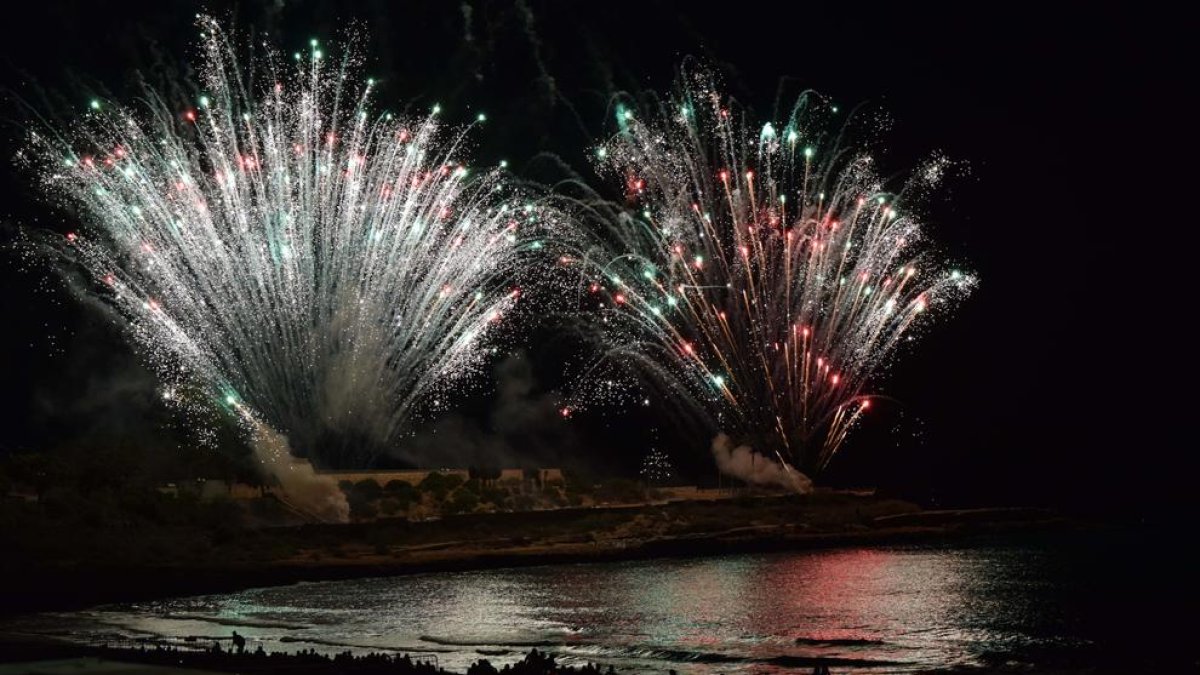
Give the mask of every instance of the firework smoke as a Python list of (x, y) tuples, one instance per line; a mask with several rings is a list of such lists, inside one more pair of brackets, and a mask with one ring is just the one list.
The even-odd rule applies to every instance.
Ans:
[(812, 482), (808, 477), (786, 464), (754, 452), (750, 447), (744, 445), (736, 447), (726, 434), (721, 433), (714, 438), (711, 448), (714, 459), (718, 468), (722, 473), (754, 485), (767, 486), (778, 486), (800, 494), (806, 494), (812, 491)]
[(330, 477), (316, 474), (310, 462), (296, 459), (292, 454), (285, 437), (263, 425), (254, 425), (251, 447), (263, 471), (277, 481), (290, 505), (305, 514), (324, 521), (345, 522), (349, 517), (349, 505), (336, 480)]
[(333, 63), (317, 42), (288, 60), (267, 53), (243, 68), (230, 41), (212, 19), (202, 18), (203, 78), (190, 105), (178, 106), (149, 91), (142, 110), (95, 99), (81, 123), (68, 131), (35, 134), (30, 154), (39, 165), (47, 194), (79, 213), (83, 226), (57, 248), (61, 263), (82, 265), (95, 285), (88, 291), (120, 313), (132, 341), (171, 391), (176, 383), (203, 392), (197, 400), (175, 399), (180, 406), (224, 407), (281, 457), (284, 435), (298, 453), (329, 465), (361, 464), (399, 444), (421, 415), (445, 407), (445, 395), (482, 366), (498, 328), (517, 310), (520, 280), (536, 272), (553, 225), (547, 211), (514, 187), (501, 169), (476, 171), (462, 163), (463, 131), (449, 132), (438, 121), (438, 109), (424, 119), (405, 120), (370, 109), (373, 80), (360, 78), (352, 55)]

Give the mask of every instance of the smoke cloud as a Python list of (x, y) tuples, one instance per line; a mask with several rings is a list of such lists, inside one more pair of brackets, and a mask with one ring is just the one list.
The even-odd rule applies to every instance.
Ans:
[(392, 457), (423, 467), (472, 466), (503, 467), (560, 466), (564, 460), (576, 458), (568, 451), (579, 448), (581, 440), (576, 436), (571, 425), (565, 423), (560, 414), (556, 393), (540, 390), (532, 364), (525, 354), (518, 352), (506, 358), (495, 367), (496, 394), (490, 411), (472, 416), (453, 413), (440, 419), (427, 431), (420, 433), (392, 453)]
[(347, 522), (349, 515), (349, 506), (336, 481), (331, 477), (317, 475), (309, 462), (293, 457), (286, 437), (260, 423), (255, 430), (251, 445), (263, 471), (278, 481), (285, 501), (291, 506), (304, 513), (328, 522)]
[(749, 446), (743, 445), (735, 447), (730, 438), (724, 433), (719, 433), (713, 440), (711, 449), (719, 470), (723, 473), (755, 485), (776, 485), (800, 494), (806, 494), (812, 492), (812, 481), (802, 473), (790, 466), (754, 452)]

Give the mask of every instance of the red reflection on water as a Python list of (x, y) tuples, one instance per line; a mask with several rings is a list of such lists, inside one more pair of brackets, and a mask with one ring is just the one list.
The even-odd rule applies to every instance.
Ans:
[(748, 617), (748, 627), (753, 633), (774, 638), (756, 643), (750, 651), (765, 657), (785, 651), (795, 657), (862, 659), (886, 658), (882, 637), (903, 629), (903, 622), (897, 618), (921, 609), (915, 606), (897, 613), (895, 603), (924, 604), (921, 595), (903, 593), (910, 569), (894, 551), (858, 549), (822, 552), (809, 555), (790, 555), (767, 558), (758, 581), (767, 592), (760, 594)]

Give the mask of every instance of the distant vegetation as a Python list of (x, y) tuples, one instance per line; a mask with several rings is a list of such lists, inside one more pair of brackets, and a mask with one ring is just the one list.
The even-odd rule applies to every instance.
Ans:
[(415, 485), (402, 480), (392, 480), (381, 486), (374, 480), (342, 481), (339, 485), (351, 507), (351, 519), (359, 521), (398, 517), (418, 521), (459, 514), (478, 513), (514, 512), (621, 503), (642, 503), (656, 496), (656, 492), (639, 482), (622, 479), (613, 479), (599, 483), (590, 478), (574, 472), (564, 472), (564, 478), (541, 481), (534, 478), (499, 478), (500, 472), (471, 469), (467, 479), (453, 473), (431, 473)]
[[(36, 453), (15, 453), (0, 457), (0, 549), (6, 551), (0, 569), (53, 564), (127, 565), (220, 563), (281, 558), (293, 555), (301, 542), (266, 535), (266, 527), (303, 524), (305, 518), (266, 492), (255, 499), (230, 499), (219, 492), (201, 497), (195, 478), (217, 479), (225, 484), (262, 485), (262, 480), (249, 458), (239, 458), (233, 453), (183, 448), (166, 451), (112, 443), (103, 447), (74, 445)], [(396, 479), (381, 486), (372, 479), (340, 484), (349, 501), (353, 520), (387, 522), (424, 521), (472, 513), (524, 512), (600, 504), (642, 502), (655, 494), (636, 481), (615, 480), (597, 484), (593, 478), (567, 472), (564, 480), (499, 479), (499, 471), (472, 470), (469, 480), (453, 474), (432, 473), (415, 485)]]

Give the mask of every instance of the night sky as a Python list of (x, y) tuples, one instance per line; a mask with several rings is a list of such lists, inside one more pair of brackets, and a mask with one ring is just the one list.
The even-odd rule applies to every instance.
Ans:
[[(696, 3), (406, 2), (318, 3), (314, 2), (126, 3), (39, 2), (1, 23), (0, 218), (8, 242), (19, 225), (66, 231), (76, 222), (38, 197), (32, 177), (11, 165), (32, 112), (82, 111), (97, 83), (125, 101), (136, 91), (135, 71), (155, 82), (185, 74), (196, 54), (194, 13), (207, 10), (292, 52), (313, 36), (334, 44), (348, 25), (358, 25), (383, 104), (422, 110), (439, 101), (450, 120), (465, 123), (483, 109), (491, 122), (475, 136), (478, 164), (507, 159), (517, 171), (537, 175), (529, 160), (543, 152), (555, 153), (598, 184), (584, 153), (613, 130), (607, 107), (615, 93), (669, 88), (682, 58), (692, 56), (716, 69), (730, 93), (766, 119), (782, 86), (784, 102), (810, 87), (848, 107), (859, 104), (888, 112), (892, 122), (881, 163), (887, 172), (904, 171), (935, 150), (970, 165), (969, 175), (951, 180), (931, 209), (927, 225), (949, 254), (978, 273), (982, 285), (957, 313), (939, 322), (878, 388), (900, 402), (859, 429), (828, 477), (842, 484), (876, 484), (941, 503), (1049, 503), (1072, 506), (1187, 503), (1189, 437), (1173, 431), (1189, 414), (1190, 397), (1173, 393), (1165, 383), (1187, 384), (1182, 353), (1195, 348), (1169, 289), (1187, 268), (1170, 262), (1185, 246), (1189, 203), (1166, 208), (1182, 139), (1170, 132), (1189, 86), (1165, 64), (1181, 61), (1180, 19), (1054, 9), (963, 9), (923, 13), (892, 3), (883, 11), (842, 3), (823, 9), (788, 2), (786, 10), (744, 1), (720, 13)], [(110, 325), (72, 302), (46, 269), (26, 269), (8, 252), (0, 265), (4, 388), (1, 452), (112, 438), (169, 446), (172, 435), (149, 376)], [(652, 439), (687, 472), (709, 477), (707, 448), (685, 445), (666, 423), (649, 439), (653, 410), (580, 414), (566, 431), (536, 421), (508, 441), (559, 455), (553, 459), (632, 472)], [(566, 354), (548, 330), (540, 330), (525, 348), (532, 370), (530, 402), (550, 405)], [(463, 399), (462, 414), (486, 432), (494, 398), (485, 390)]]

